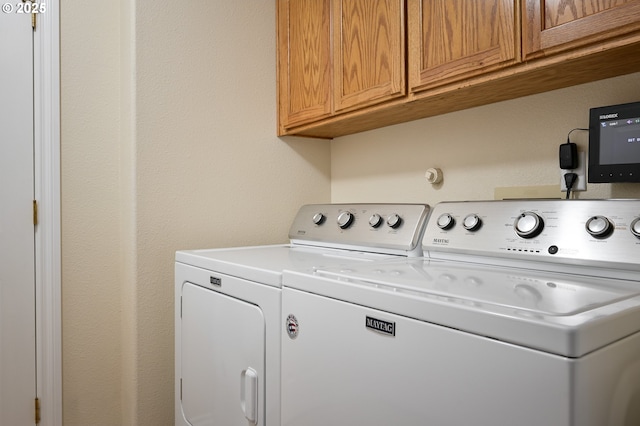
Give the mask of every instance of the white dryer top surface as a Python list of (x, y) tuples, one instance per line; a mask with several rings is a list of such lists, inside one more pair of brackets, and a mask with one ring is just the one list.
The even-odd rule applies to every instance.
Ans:
[(319, 269), (312, 274), (286, 273), (282, 282), (286, 286), (433, 323), (569, 357), (581, 356), (640, 330), (640, 282), (494, 266), (452, 261), (438, 261), (423, 259), (406, 259), (398, 261), (369, 263)]
[(208, 270), (276, 287), (281, 287), (283, 270), (313, 271), (318, 268), (340, 267), (341, 265), (378, 260), (396, 259), (400, 256), (336, 249), (301, 246), (284, 244), (280, 245), (270, 245), (198, 250), (186, 250), (176, 252), (176, 262), (182, 263)]

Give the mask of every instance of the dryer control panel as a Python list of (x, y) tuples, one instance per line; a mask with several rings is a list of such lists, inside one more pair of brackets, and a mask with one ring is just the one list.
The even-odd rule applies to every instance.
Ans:
[(497, 201), (443, 202), (433, 208), (423, 241), (423, 248), (433, 259), (454, 253), (497, 258), (532, 260), (556, 263), (603, 267), (615, 269), (640, 270), (640, 200), (511, 200)]
[(293, 222), (289, 232), (289, 237), (292, 243), (373, 252), (377, 253), (422, 256), (421, 242), (430, 206), (421, 204), (312, 204), (301, 207)]

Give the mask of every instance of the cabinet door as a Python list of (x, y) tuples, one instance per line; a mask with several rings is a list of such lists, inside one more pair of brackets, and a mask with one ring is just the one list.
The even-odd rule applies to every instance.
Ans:
[(330, 0), (278, 0), (278, 33), (279, 133), (283, 134), (286, 128), (323, 118), (331, 114), (331, 67)]
[(438, 1), (420, 0), (409, 0), (408, 17), (409, 61), (410, 85), (412, 92), (458, 80), (512, 64), (518, 60), (520, 55), (518, 25), (516, 25), (517, 7), (515, 0), (487, 0), (481, 1), (459, 0)]
[(581, 0), (523, 0), (524, 5), (523, 16), (523, 51), (526, 59), (599, 42), (632, 32), (640, 30), (640, 0), (611, 0), (603, 1)]
[(339, 111), (357, 106), (364, 106), (405, 95), (404, 16), (404, 0), (333, 0), (334, 82), (335, 110)]

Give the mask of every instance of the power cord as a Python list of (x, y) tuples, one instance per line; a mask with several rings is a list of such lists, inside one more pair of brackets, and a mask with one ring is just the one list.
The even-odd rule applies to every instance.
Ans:
[(570, 131), (569, 132), (567, 136), (567, 143), (570, 143), (570, 137), (571, 133), (577, 130), (582, 131), (589, 131), (589, 129), (587, 128), (575, 128)]
[[(564, 170), (572, 170), (578, 167), (578, 161), (577, 144), (570, 142), (570, 134), (577, 130), (583, 131), (587, 131), (590, 129), (580, 128), (575, 128), (568, 132), (567, 141), (565, 144), (560, 145), (559, 158), (560, 168)], [(566, 189), (566, 199), (571, 198), (571, 192), (577, 180), (578, 176), (576, 173), (572, 172), (564, 173), (564, 177)]]
[(564, 178), (567, 191), (566, 192), (566, 199), (570, 198), (571, 191), (576, 181), (578, 176), (576, 173), (571, 172), (569, 173), (564, 174)]

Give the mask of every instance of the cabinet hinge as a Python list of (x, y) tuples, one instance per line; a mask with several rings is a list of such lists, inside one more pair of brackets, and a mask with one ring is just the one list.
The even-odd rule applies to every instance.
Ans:
[(38, 225), (38, 205), (36, 200), (33, 200), (33, 222), (34, 226)]
[(35, 423), (38, 424), (39, 424), (41, 419), (40, 412), (40, 403), (38, 398), (35, 398)]

